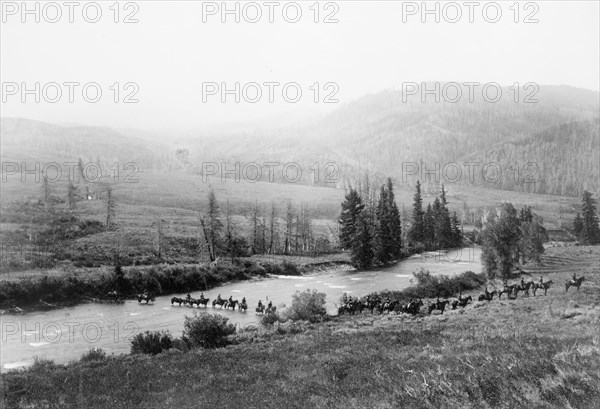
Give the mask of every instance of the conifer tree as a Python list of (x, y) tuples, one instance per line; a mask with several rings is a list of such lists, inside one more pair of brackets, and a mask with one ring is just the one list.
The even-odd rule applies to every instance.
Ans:
[(364, 205), (361, 198), (356, 190), (351, 187), (349, 191), (345, 196), (345, 200), (342, 204), (342, 209), (339, 222), (341, 226), (339, 235), (342, 248), (348, 249), (352, 249), (352, 242), (356, 233), (356, 228), (359, 214), (363, 211)]
[(424, 242), (424, 237), (423, 233), (424, 229), (424, 219), (423, 221), (424, 214), (422, 206), (423, 206), (421, 192), (421, 185), (420, 181), (417, 181), (416, 186), (416, 191), (414, 196), (412, 216), (412, 222), (411, 227), (408, 234), (409, 240), (413, 245)]
[(355, 234), (352, 244), (351, 259), (352, 264), (357, 268), (362, 268), (362, 269), (371, 267), (373, 260), (373, 251), (372, 246), (371, 227), (369, 221), (369, 217), (363, 209), (358, 215)]
[(392, 258), (398, 258), (401, 256), (402, 242), (402, 224), (400, 212), (396, 202), (391, 178), (388, 177), (387, 182), (387, 197), (388, 205), (387, 203), (390, 221), (390, 234), (392, 243), (391, 246), (391, 254)]
[(590, 244), (592, 245), (600, 243), (600, 230), (599, 221), (596, 208), (596, 201), (591, 193), (585, 190), (582, 197), (582, 227), (580, 235), (580, 240), (585, 244)]

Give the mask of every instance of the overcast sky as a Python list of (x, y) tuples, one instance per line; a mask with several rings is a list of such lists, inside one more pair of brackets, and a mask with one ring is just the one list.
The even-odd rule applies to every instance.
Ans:
[[(263, 16), (256, 24), (245, 20), (255, 18), (257, 8), (240, 4), (240, 22), (236, 23), (232, 14), (224, 24), (219, 9), (215, 15), (209, 14), (213, 5), (220, 8), (221, 3), (182, 1), (137, 1), (125, 8), (125, 2), (121, 3), (118, 23), (114, 23), (115, 12), (109, 8), (113, 1), (101, 3), (102, 15), (98, 23), (85, 22), (82, 10), (83, 3), (73, 11), (74, 23), (69, 23), (69, 8), (61, 6), (62, 17), (54, 24), (45, 20), (55, 18), (55, 8), (40, 9), (40, 23), (34, 21), (35, 15), (21, 15), (21, 2), (3, 2), (0, 66), (3, 88), (2, 117), (16, 116), (58, 123), (73, 123), (153, 129), (172, 128), (191, 128), (224, 122), (266, 117), (283, 112), (322, 111), (387, 88), (400, 87), (403, 82), (440, 81), (516, 83), (563, 84), (599, 91), (599, 1), (589, 1), (544, 1), (520, 3), (517, 23), (512, 1), (499, 3), (502, 15), (497, 23), (486, 22), (495, 18), (495, 8), (489, 7), (485, 16), (482, 9), (488, 2), (479, 2), (469, 23), (469, 8), (459, 1), (462, 16), (456, 24), (448, 21), (455, 18), (457, 9), (440, 2), (440, 23), (431, 14), (423, 24), (420, 10), (410, 14), (422, 2), (354, 1), (320, 2), (319, 24), (314, 22), (315, 14), (313, 2), (300, 2), (302, 15), (298, 23), (286, 22), (283, 12), (284, 1), (274, 8), (273, 23), (269, 22), (269, 7), (258, 1)], [(262, 101), (254, 104), (243, 100), (236, 104), (230, 95), (227, 103), (222, 103), (219, 93), (201, 98), (205, 82), (235, 84), (274, 82), (299, 84), (303, 94), (300, 102), (294, 104), (283, 100), (281, 87), (275, 88), (274, 103), (268, 103), (268, 87), (262, 85)], [(21, 101), (21, 87), (16, 91), (7, 83), (23, 83), (33, 88), (33, 83), (96, 82), (102, 90), (102, 98), (95, 104), (83, 101), (80, 88), (75, 88), (74, 103), (68, 103), (68, 86), (60, 86), (63, 94), (59, 103), (51, 103), (43, 97), (38, 104), (28, 95), (26, 104)], [(122, 89), (128, 81), (137, 84), (136, 103), (126, 104), (121, 101), (136, 88)], [(118, 104), (113, 101), (114, 93), (110, 88), (116, 81), (121, 85)], [(319, 104), (313, 101), (314, 91), (309, 88), (316, 82), (320, 83)], [(324, 104), (323, 99), (332, 92), (339, 104)], [(285, 18), (293, 21), (296, 9), (289, 5)], [(121, 21), (131, 13), (138, 22), (127, 24)], [(91, 21), (96, 13), (91, 6), (86, 15)], [(337, 23), (322, 22), (329, 14)], [(54, 98), (53, 88), (47, 87), (48, 98)], [(525, 18), (540, 20), (536, 23), (524, 23)], [(323, 90), (323, 84), (336, 83)]]

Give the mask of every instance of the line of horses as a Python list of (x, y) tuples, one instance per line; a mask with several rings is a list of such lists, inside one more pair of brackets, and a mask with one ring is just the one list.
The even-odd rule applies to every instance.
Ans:
[[(245, 299), (241, 301), (232, 299), (231, 297), (228, 299), (219, 298), (212, 300), (212, 307), (214, 308), (218, 306), (222, 309), (228, 309), (235, 310), (237, 306), (238, 311), (246, 312), (248, 308), (248, 305)], [(171, 306), (178, 304), (179, 306), (186, 305), (192, 307), (195, 305), (198, 307), (202, 306), (207, 309), (210, 299), (202, 296), (200, 298), (184, 297), (186, 298), (176, 297), (171, 297)], [(255, 310), (257, 314), (267, 314), (276, 312), (276, 307), (270, 303), (266, 306), (260, 303)], [(155, 301), (155, 296), (151, 293), (145, 292), (142, 294), (138, 294), (137, 299), (140, 304), (143, 300), (147, 303)], [(112, 291), (107, 294), (109, 299), (119, 300), (119, 296), (116, 291)]]
[[(368, 296), (364, 299), (349, 297), (338, 309), (338, 315), (347, 314), (353, 315), (356, 313), (362, 314), (363, 310), (369, 310), (372, 315), (376, 311), (382, 314), (386, 312), (406, 313), (412, 315), (418, 315), (424, 303), (422, 299), (411, 299), (409, 303), (403, 304), (397, 300), (392, 300), (378, 296)], [(501, 290), (494, 290), (489, 292), (486, 286), (485, 292), (479, 295), (478, 301), (492, 301), (497, 294), (500, 300), (504, 293), (508, 299), (516, 299), (518, 293), (522, 291), (524, 295), (529, 296), (531, 291), (535, 297), (538, 290), (543, 290), (546, 296), (549, 288), (553, 285), (553, 280), (545, 282), (536, 282), (532, 281), (525, 283), (523, 282), (510, 285), (506, 282)], [(428, 315), (437, 310), (442, 314), (449, 305), (453, 311), (459, 307), (464, 308), (473, 300), (471, 296), (463, 297), (460, 293), (458, 298), (451, 301), (447, 299), (443, 300), (438, 299), (430, 303), (427, 307)], [(585, 280), (585, 276), (574, 280), (567, 280), (565, 283), (565, 292), (571, 287), (576, 287), (578, 291), (581, 285)]]

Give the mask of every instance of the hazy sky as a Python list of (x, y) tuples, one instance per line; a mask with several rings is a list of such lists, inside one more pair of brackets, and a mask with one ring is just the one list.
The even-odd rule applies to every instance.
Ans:
[[(222, 2), (178, 1), (141, 1), (120, 3), (118, 23), (114, 22), (113, 1), (99, 2), (102, 15), (97, 23), (86, 22), (95, 18), (95, 9), (83, 1), (73, 10), (74, 23), (69, 23), (69, 8), (58, 1), (62, 15), (58, 20), (56, 7), (39, 4), (40, 22), (35, 22), (35, 14), (22, 16), (21, 2), (2, 2), (0, 73), (3, 86), (2, 116), (18, 116), (58, 123), (74, 123), (143, 128), (190, 128), (224, 122), (266, 117), (280, 113), (326, 110), (389, 87), (400, 87), (403, 82), (439, 81), (516, 83), (563, 84), (599, 91), (599, 1), (522, 1), (515, 16), (514, 1), (498, 2), (502, 15), (497, 23), (488, 22), (496, 17), (495, 6), (483, 1), (476, 5), (469, 23), (469, 7), (462, 0), (451, 5), (438, 1), (440, 23), (435, 22), (435, 14), (422, 16), (422, 2), (364, 1), (322, 2), (315, 8), (312, 1), (299, 3), (302, 15), (297, 23), (287, 22), (295, 19), (296, 7), (290, 2), (274, 2), (273, 23), (269, 22), (270, 7), (262, 1), (249, 5), (239, 2), (240, 23), (234, 22), (235, 15), (221, 15)], [(253, 82), (261, 84), (262, 98), (259, 103), (235, 102), (232, 94), (224, 104), (219, 94), (203, 96), (203, 83), (227, 83), (229, 88)], [(282, 98), (282, 85), (295, 82), (303, 92), (299, 103), (289, 103)], [(97, 82), (102, 92), (100, 102), (92, 103), (83, 100), (82, 85)], [(32, 90), (36, 82), (40, 83), (40, 103), (35, 103), (33, 93), (22, 103), (22, 81)], [(138, 103), (124, 104), (123, 99), (136, 88), (132, 84), (124, 90), (124, 83), (136, 83)], [(61, 100), (51, 103), (56, 97), (56, 86), (47, 86), (45, 99), (41, 88), (52, 82), (60, 84)], [(69, 103), (69, 88), (64, 82), (77, 82), (82, 84), (74, 89), (74, 103)], [(280, 82), (274, 89), (274, 103), (269, 103), (269, 88), (264, 82)], [(338, 104), (324, 104), (322, 100), (334, 90)], [(119, 103), (114, 102), (115, 93), (110, 86), (120, 83)], [(319, 103), (314, 103), (314, 83), (320, 83)], [(246, 87), (248, 99), (255, 98), (256, 87)], [(131, 12), (138, 23), (122, 22)], [(255, 18), (258, 9), (263, 16), (256, 24), (248, 21)], [(457, 9), (463, 14), (457, 23), (447, 21), (457, 18)], [(330, 13), (337, 23), (323, 22)], [(290, 98), (295, 97), (295, 87), (287, 90)], [(524, 23), (527, 18), (540, 20), (536, 23)], [(93, 99), (94, 87), (88, 89), (88, 96)], [(314, 22), (317, 7), (319, 11), (319, 23)], [(228, 7), (233, 10), (237, 2), (228, 2)], [(437, 2), (427, 2), (433, 10)], [(20, 84), (16, 90), (10, 83)], [(29, 2), (33, 10), (36, 2)]]

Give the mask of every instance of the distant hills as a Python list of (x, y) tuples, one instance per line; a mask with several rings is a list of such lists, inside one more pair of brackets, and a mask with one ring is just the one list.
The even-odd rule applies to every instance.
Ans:
[[(502, 172), (502, 178), (490, 177), (483, 181), (480, 174), (471, 182), (465, 173), (458, 183), (473, 183), (495, 188), (556, 195), (579, 195), (583, 188), (600, 193), (600, 173), (598, 161), (600, 150), (599, 93), (565, 86), (541, 86), (536, 96), (538, 103), (514, 103), (510, 89), (503, 89), (504, 98), (497, 102), (422, 103), (417, 97), (404, 102), (400, 91), (391, 90), (365, 96), (328, 114), (285, 127), (242, 131), (232, 125), (232, 131), (187, 133), (185, 139), (176, 133), (158, 135), (147, 132), (93, 127), (59, 126), (23, 119), (4, 118), (1, 122), (2, 160), (34, 161), (39, 160), (99, 160), (106, 163), (135, 161), (142, 169), (159, 169), (182, 170), (197, 173), (202, 171), (201, 163), (208, 161), (224, 162), (230, 170), (235, 162), (296, 162), (303, 168), (303, 176), (300, 183), (321, 186), (342, 186), (348, 182), (354, 183), (366, 173), (375, 180), (390, 175), (408, 188), (422, 174), (408, 175), (402, 163), (425, 164), (425, 168), (434, 170), (437, 162), (441, 169), (453, 162), (462, 167), (465, 162), (498, 163)], [(331, 173), (337, 170), (338, 183), (324, 183), (324, 164), (335, 163), (326, 170)], [(320, 164), (320, 178), (314, 176), (315, 162)]]

